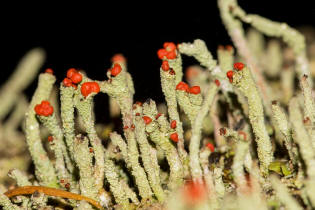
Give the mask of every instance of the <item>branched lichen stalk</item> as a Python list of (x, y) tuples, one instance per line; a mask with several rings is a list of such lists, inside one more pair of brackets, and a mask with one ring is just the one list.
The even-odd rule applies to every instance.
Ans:
[(115, 170), (115, 166), (113, 161), (106, 155), (105, 158), (105, 176), (107, 180), (110, 184), (110, 189), (113, 194), (115, 198), (115, 200), (118, 204), (122, 205), (123, 209), (128, 209), (129, 205), (129, 201), (124, 191), (123, 185), (121, 185), (119, 181), (119, 177)]
[(269, 135), (268, 135), (264, 119), (264, 112), (261, 98), (258, 91), (249, 69), (245, 66), (243, 69), (234, 72), (232, 81), (233, 86), (235, 86), (244, 94), (247, 99), (249, 107), (249, 118), (255, 135), (255, 139), (257, 144), (258, 157), (261, 164), (261, 170), (265, 176), (268, 172), (268, 168), (269, 164), (273, 161), (272, 147)]
[(315, 155), (311, 140), (303, 124), (303, 119), (302, 114), (300, 110), (298, 99), (296, 97), (292, 98), (289, 104), (289, 114), (290, 122), (291, 122), (294, 135), (293, 138), (295, 142), (299, 145), (299, 150), (307, 168), (306, 169), (307, 175), (311, 177), (314, 177), (315, 173)]
[(127, 139), (127, 145), (126, 143), (119, 134), (118, 134), (114, 132), (110, 134), (110, 137), (114, 145), (119, 147), (117, 148), (119, 148), (128, 168), (135, 179), (136, 184), (139, 191), (140, 196), (144, 199), (151, 198), (152, 192), (147, 178), (144, 170), (140, 165), (138, 161), (139, 157), (139, 151), (138, 153), (137, 143), (134, 134), (134, 132), (125, 131), (126, 135), (129, 135)]
[(131, 130), (131, 128), (127, 128), (129, 129), (125, 129), (125, 134), (126, 136), (128, 147), (128, 153), (127, 151), (128, 156), (128, 160), (129, 164), (131, 167), (130, 169), (132, 174), (135, 179), (136, 184), (139, 191), (140, 196), (144, 199), (150, 199), (152, 196), (152, 192), (145, 172), (141, 165), (139, 163), (139, 154), (136, 140), (135, 133), (131, 131), (126, 131), (127, 130)]
[[(160, 202), (164, 202), (165, 196), (163, 189), (162, 190), (159, 174), (159, 166), (156, 166), (157, 160), (152, 160), (151, 157), (151, 151), (150, 146), (147, 139), (145, 129), (145, 124), (143, 120), (141, 115), (137, 117), (135, 117), (135, 131), (137, 140), (141, 154), (141, 158), (151, 187), (155, 195)], [(134, 110), (137, 111), (141, 111), (139, 110)]]
[(176, 87), (175, 79), (176, 75), (172, 75), (167, 72), (163, 71), (163, 69), (160, 69), (161, 83), (163, 93), (167, 104), (168, 112), (170, 120), (171, 121), (175, 120), (176, 122), (176, 128), (175, 128), (179, 138), (178, 145), (178, 149), (181, 160), (185, 168), (185, 170), (188, 170), (188, 157), (187, 153), (184, 148), (184, 143), (183, 128), (182, 123), (179, 116), (177, 104), (176, 93), (175, 87)]
[(92, 103), (93, 98), (89, 97), (85, 99), (79, 98), (81, 97), (77, 95), (75, 99), (75, 105), (78, 110), (79, 114), (82, 118), (84, 123), (85, 128), (92, 146), (94, 151), (95, 159), (94, 176), (97, 188), (102, 189), (104, 181), (104, 148), (99, 137), (97, 135), (95, 128), (93, 116), (92, 117), (93, 109)]
[(291, 129), (286, 115), (284, 111), (275, 100), (272, 103), (272, 108), (273, 116), (275, 119), (277, 123), (277, 125), (284, 138), (285, 147), (286, 147), (290, 158), (293, 164), (296, 165), (299, 163), (298, 154), (297, 148), (296, 147), (293, 142), (292, 138)]
[[(171, 189), (176, 189), (183, 183), (184, 173), (184, 164), (186, 163), (181, 162), (179, 153), (176, 148), (171, 142), (169, 138), (170, 126), (165, 116), (161, 114), (157, 120), (150, 123), (146, 126), (146, 131), (150, 136), (151, 139), (156, 145), (159, 148), (163, 151), (166, 158), (170, 167), (170, 174), (168, 182), (168, 187)], [(150, 100), (149, 103), (143, 103), (143, 113), (147, 116), (151, 117), (153, 119), (158, 114), (155, 102), (152, 100)]]
[(93, 155), (90, 151), (88, 146), (89, 144), (88, 138), (82, 135), (79, 135), (75, 138), (74, 143), (74, 159), (78, 168), (79, 168), (79, 173), (80, 179), (79, 181), (80, 191), (82, 195), (89, 197), (93, 199), (98, 200), (97, 198), (98, 190), (96, 187), (95, 179), (91, 178), (92, 176), (93, 178), (93, 168), (92, 159)]
[(74, 124), (74, 101), (73, 103), (74, 88), (72, 87), (66, 87), (62, 84), (61, 83), (60, 88), (61, 113), (62, 125), (66, 143), (70, 154), (70, 156), (72, 160), (74, 159), (73, 154), (73, 143), (75, 136), (74, 129), (75, 131)]
[(131, 173), (135, 179), (136, 184), (139, 190), (139, 193), (142, 199), (150, 199), (152, 196), (152, 192), (144, 170), (139, 163), (139, 155), (134, 129), (132, 109), (133, 101), (133, 94), (134, 92), (132, 80), (125, 68), (126, 67), (122, 66), (122, 70), (116, 77), (112, 77), (111, 80), (100, 83), (101, 91), (108, 94), (109, 96), (114, 98), (117, 102), (120, 108), (122, 116), (123, 126), (127, 128), (124, 130), (124, 134), (127, 141), (127, 152), (128, 156), (126, 161), (127, 165), (131, 171)]
[(55, 81), (55, 77), (47, 73), (39, 75), (39, 80), (37, 88), (33, 96), (27, 113), (26, 114), (25, 130), (26, 134), (26, 141), (35, 166), (35, 173), (37, 178), (42, 185), (47, 186), (54, 187), (58, 187), (57, 177), (53, 166), (48, 157), (46, 151), (45, 151), (41, 142), (40, 135), (39, 123), (37, 121), (35, 114), (34, 108), (36, 104), (40, 104), (42, 100), (47, 100), (49, 96)]
[(194, 180), (199, 182), (202, 176), (202, 171), (200, 167), (199, 156), (199, 150), (201, 138), (202, 124), (203, 120), (209, 112), (211, 105), (218, 90), (218, 88), (213, 82), (208, 88), (206, 95), (206, 96), (200, 109), (198, 113), (192, 126), (192, 136), (190, 142), (189, 148), (190, 166), (191, 174)]
[(38, 118), (43, 125), (47, 128), (52, 135), (53, 136), (53, 140), (50, 145), (55, 154), (56, 160), (55, 166), (59, 177), (59, 179), (65, 179), (72, 183), (72, 178), (67, 169), (68, 168), (70, 172), (72, 172), (74, 167), (72, 162), (71, 161), (63, 139), (63, 133), (60, 127), (59, 126), (55, 113), (52, 115), (47, 117), (45, 116), (38, 116)]

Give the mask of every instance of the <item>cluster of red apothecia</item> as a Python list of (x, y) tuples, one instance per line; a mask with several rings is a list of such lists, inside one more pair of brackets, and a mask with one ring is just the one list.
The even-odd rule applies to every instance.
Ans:
[(81, 94), (85, 97), (86, 97), (93, 92), (96, 93), (100, 92), (100, 88), (97, 82), (86, 82), (82, 84), (81, 89)]
[(42, 104), (37, 104), (34, 108), (35, 111), (37, 115), (42, 116), (48, 117), (49, 116), (53, 114), (54, 108), (49, 104), (51, 103), (45, 100), (44, 100), (40, 103)]
[(177, 48), (175, 44), (172, 42), (166, 42), (163, 44), (163, 48), (158, 50), (157, 53), (157, 54), (159, 58), (159, 59), (164, 60), (165, 58), (170, 59), (175, 59), (177, 55), (176, 48)]
[(71, 86), (75, 88), (77, 88), (76, 84), (80, 83), (82, 81), (82, 77), (81, 73), (80, 73), (74, 68), (70, 68), (67, 72), (67, 77), (63, 80), (63, 84), (65, 87), (69, 87)]
[[(77, 88), (77, 86), (76, 85), (80, 83), (82, 80), (82, 74), (77, 71), (76, 69), (72, 68), (70, 68), (67, 72), (67, 79), (66, 77), (63, 81), (64, 86), (68, 87), (73, 86), (71, 87)], [(85, 97), (86, 97), (93, 92), (98, 93), (100, 90), (100, 88), (97, 82), (86, 82), (81, 85), (81, 94)]]
[(176, 49), (176, 45), (172, 42), (166, 42), (163, 44), (163, 48), (158, 50), (157, 52), (158, 58), (162, 60), (162, 64), (161, 67), (163, 71), (169, 71), (169, 74), (174, 75), (175, 75), (175, 71), (171, 68), (170, 67), (167, 59), (175, 59), (177, 55)]
[(182, 81), (178, 83), (176, 87), (176, 90), (179, 90), (184, 91), (191, 94), (195, 94), (196, 95), (200, 93), (200, 88), (199, 86), (195, 86), (189, 87), (190, 86), (186, 83)]
[[(235, 70), (240, 71), (244, 68), (245, 65), (243, 63), (239, 62), (236, 63), (235, 62), (233, 66)], [(226, 73), (226, 74), (229, 79), (230, 83), (234, 82), (233, 81), (233, 74), (234, 74), (233, 70), (231, 70)]]
[[(170, 74), (175, 74), (175, 72), (170, 68), (167, 60), (164, 60), (165, 58), (170, 59), (176, 59), (176, 45), (171, 42), (165, 42), (162, 49), (158, 50), (158, 57), (163, 60), (162, 63), (162, 68), (165, 72), (170, 70)], [(67, 77), (63, 81), (64, 86), (69, 87), (71, 86), (75, 88), (78, 87), (75, 85), (82, 81), (82, 76), (76, 69), (72, 68), (67, 71)], [(97, 93), (101, 90), (97, 82), (84, 82), (81, 87), (81, 92), (84, 97), (88, 96), (88, 95), (93, 92)], [(111, 76), (116, 76), (123, 70), (118, 62), (126, 62), (125, 56), (118, 54), (112, 57), (112, 61), (114, 65), (110, 70)], [(42, 101), (42, 103), (35, 106), (35, 110), (36, 114), (46, 116), (50, 116), (53, 112), (53, 108), (48, 101)], [(200, 94), (200, 87), (198, 86), (189, 87), (185, 82), (181, 82), (176, 86), (176, 90), (182, 90), (187, 92), (191, 94)], [(177, 132), (173, 132), (175, 133), (170, 134), (170, 139), (175, 142), (179, 141)], [(143, 116), (144, 124), (150, 124), (153, 120), (147, 116)], [(176, 120), (172, 120), (170, 124), (171, 129), (175, 129), (177, 125)], [(213, 153), (214, 148), (213, 144), (209, 143), (206, 145)], [(53, 70), (49, 68), (44, 72), (48, 73), (53, 74)], [(158, 113), (155, 117), (156, 121), (162, 114)], [(53, 141), (53, 137), (51, 135), (48, 139), (48, 141)], [(220, 83), (218, 80), (214, 80), (218, 87)], [(140, 102), (136, 102), (136, 104), (141, 106), (143, 104)], [(135, 128), (135, 124), (131, 124), (131, 129)], [(128, 126), (124, 126), (124, 129), (128, 129)]]

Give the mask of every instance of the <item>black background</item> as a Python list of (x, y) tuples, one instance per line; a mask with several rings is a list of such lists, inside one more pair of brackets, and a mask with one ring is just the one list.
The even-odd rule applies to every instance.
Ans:
[[(31, 48), (39, 46), (45, 49), (47, 53), (47, 58), (43, 70), (48, 67), (53, 68), (59, 82), (64, 78), (66, 70), (71, 67), (84, 69), (90, 78), (102, 80), (106, 79), (105, 72), (110, 66), (110, 57), (116, 53), (123, 53), (127, 58), (129, 72), (133, 75), (136, 91), (135, 100), (144, 100), (148, 97), (162, 101), (159, 79), (159, 71), (160, 61), (156, 55), (156, 51), (163, 46), (164, 41), (172, 41), (176, 43), (185, 42), (190, 42), (197, 38), (205, 40), (209, 49), (214, 55), (218, 44), (232, 44), (221, 22), (216, 0), (208, 0), (201, 4), (193, 1), (186, 5), (182, 3), (170, 6), (166, 1), (149, 2), (145, 4), (139, 3), (126, 6), (123, 2), (117, 2), (117, 5), (95, 5), (91, 7), (84, 5), (61, 5), (55, 8), (50, 5), (36, 5), (31, 9), (18, 5), (14, 5), (10, 8), (1, 7), (1, 34), (0, 43), (1, 59), (0, 82), (4, 82), (12, 72), (19, 59)], [(245, 1), (239, 0), (240, 6), (249, 13), (255, 13), (277, 21), (286, 22), (292, 26), (310, 25), (315, 26), (315, 7), (311, 5), (313, 0), (290, 1), (278, 0), (257, 0)], [(195, 60), (184, 57), (185, 66), (193, 64)], [(29, 97), (36, 87), (35, 82), (27, 91)], [(100, 106), (107, 106), (103, 96), (99, 96)]]

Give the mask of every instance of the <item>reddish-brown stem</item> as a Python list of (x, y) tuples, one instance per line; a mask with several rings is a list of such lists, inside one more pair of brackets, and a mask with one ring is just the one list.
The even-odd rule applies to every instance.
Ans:
[(60, 197), (77, 200), (84, 200), (91, 204), (92, 205), (100, 209), (102, 209), (102, 207), (100, 204), (100, 203), (93, 199), (77, 194), (62, 190), (48, 187), (38, 186), (22, 186), (24, 187), (19, 187), (12, 190), (10, 190), (4, 193), (8, 198), (10, 198), (14, 196), (23, 195), (29, 195), (35, 193), (36, 191), (50, 196)]

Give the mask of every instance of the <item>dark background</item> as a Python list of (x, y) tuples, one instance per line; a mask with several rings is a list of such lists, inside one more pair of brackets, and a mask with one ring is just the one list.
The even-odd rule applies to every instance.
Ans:
[[(0, 42), (1, 60), (0, 83), (4, 82), (12, 72), (19, 59), (31, 48), (39, 46), (45, 49), (47, 53), (47, 60), (42, 70), (48, 67), (53, 68), (59, 82), (65, 77), (65, 72), (69, 67), (83, 68), (92, 79), (106, 80), (105, 73), (110, 66), (110, 57), (116, 53), (123, 53), (128, 59), (128, 71), (133, 75), (136, 91), (135, 100), (144, 100), (149, 97), (158, 100), (162, 100), (159, 79), (159, 71), (160, 61), (156, 55), (156, 51), (163, 46), (164, 41), (183, 42), (190, 42), (197, 38), (205, 40), (209, 49), (215, 55), (216, 48), (220, 44), (226, 45), (231, 43), (219, 16), (216, 0), (208, 0), (202, 4), (192, 1), (188, 5), (179, 4), (173, 7), (166, 2), (151, 2), (146, 4), (126, 5), (122, 2), (118, 2), (117, 5), (95, 5), (92, 9), (84, 6), (77, 8), (73, 5), (69, 7), (61, 6), (54, 10), (50, 5), (37, 8), (27, 9), (20, 5), (12, 10), (2, 7), (2, 12), (9, 12), (1, 15), (1, 37)], [(281, 0), (251, 0), (246, 1), (240, 0), (239, 3), (242, 8), (249, 13), (255, 13), (277, 21), (286, 22), (292, 26), (311, 25), (315, 26), (315, 7), (311, 5), (313, 0), (287, 1)], [(195, 63), (194, 60), (184, 57), (185, 66)], [(36, 87), (35, 82), (27, 91), (29, 97)], [(100, 97), (99, 101), (103, 101), (102, 95)]]

